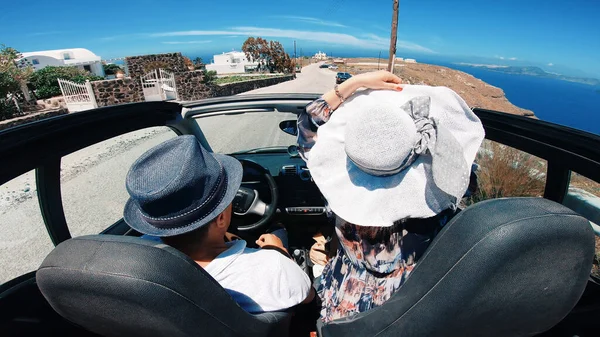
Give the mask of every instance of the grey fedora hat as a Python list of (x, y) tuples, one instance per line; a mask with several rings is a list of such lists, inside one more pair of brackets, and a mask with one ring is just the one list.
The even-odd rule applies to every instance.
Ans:
[(241, 184), (243, 172), (241, 164), (234, 158), (228, 156), (210, 153), (203, 148), (194, 136), (187, 135), (168, 140), (147, 151), (131, 166), (126, 178), (126, 187), (130, 197), (124, 209), (124, 218), (130, 227), (144, 234), (164, 237), (177, 235), (192, 231), (209, 223), (231, 204)]

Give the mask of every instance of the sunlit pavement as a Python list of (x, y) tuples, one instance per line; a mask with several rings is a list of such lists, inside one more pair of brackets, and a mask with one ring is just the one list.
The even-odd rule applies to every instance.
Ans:
[(297, 78), (292, 81), (285, 82), (272, 86), (258, 89), (244, 93), (241, 95), (255, 94), (278, 93), (315, 93), (322, 94), (334, 87), (335, 83), (335, 78), (336, 72), (332, 71), (332, 70), (319, 68), (320, 63), (318, 64), (312, 64), (303, 68), (301, 73), (297, 73)]

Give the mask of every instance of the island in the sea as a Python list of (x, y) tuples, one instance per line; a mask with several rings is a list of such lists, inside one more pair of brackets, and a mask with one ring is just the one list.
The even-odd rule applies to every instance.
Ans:
[(576, 77), (563, 75), (561, 74), (547, 72), (538, 67), (532, 66), (511, 66), (489, 65), (482, 64), (460, 63), (456, 63), (460, 65), (473, 67), (484, 68), (491, 71), (500, 72), (511, 74), (532, 76), (555, 79), (597, 86), (600, 85), (600, 80), (595, 78)]

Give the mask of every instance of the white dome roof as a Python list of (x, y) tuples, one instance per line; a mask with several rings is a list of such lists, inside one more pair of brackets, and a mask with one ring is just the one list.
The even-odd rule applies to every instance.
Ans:
[(52, 50), (44, 51), (26, 52), (22, 53), (22, 57), (26, 58), (38, 56), (42, 56), (51, 57), (57, 59), (64, 59), (64, 53), (70, 53), (71, 59), (78, 60), (100, 60), (100, 56), (95, 55), (94, 53), (87, 49), (83, 48), (71, 48), (73, 49), (68, 49)]

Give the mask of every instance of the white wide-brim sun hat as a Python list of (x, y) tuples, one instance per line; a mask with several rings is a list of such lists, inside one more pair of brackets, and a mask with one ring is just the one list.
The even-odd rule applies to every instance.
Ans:
[(408, 218), (425, 218), (434, 216), (446, 209), (455, 207), (466, 191), (469, 183), (471, 166), (484, 137), (484, 130), (478, 117), (474, 114), (461, 97), (449, 88), (412, 85), (406, 85), (401, 92), (384, 90), (373, 91), (367, 90), (356, 94), (340, 106), (326, 123), (318, 129), (316, 142), (310, 152), (307, 164), (313, 178), (334, 213), (346, 221), (357, 225), (381, 227), (392, 226), (395, 221)]

